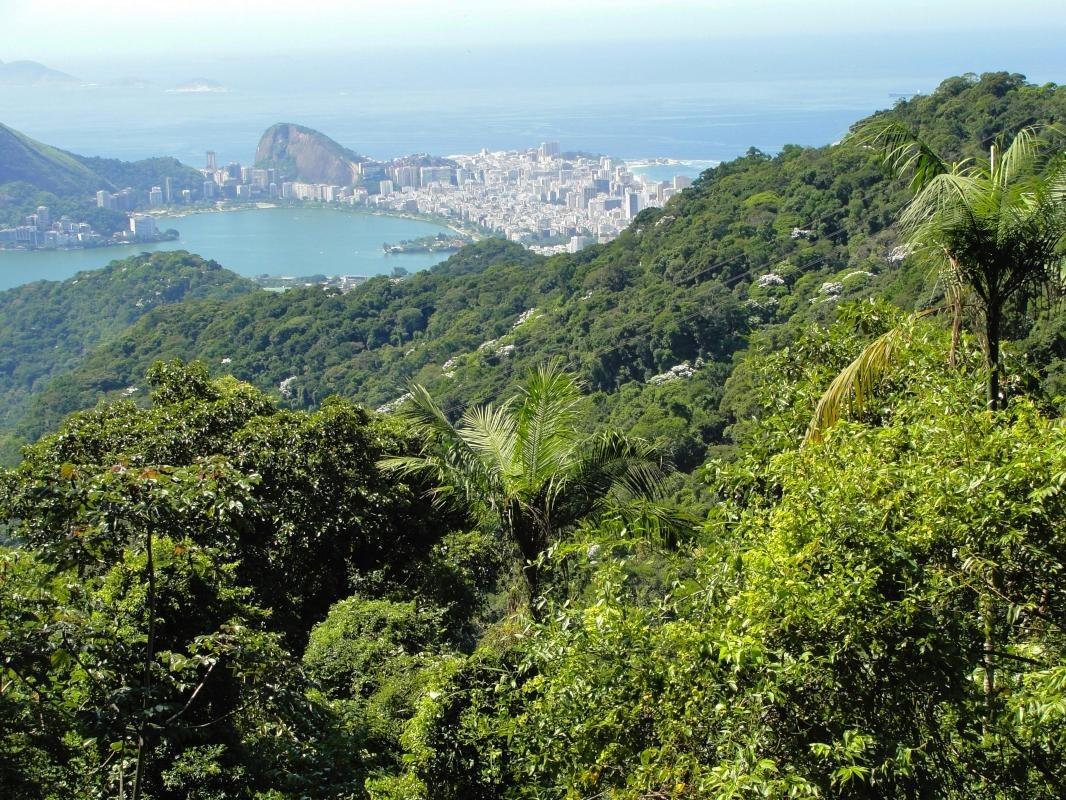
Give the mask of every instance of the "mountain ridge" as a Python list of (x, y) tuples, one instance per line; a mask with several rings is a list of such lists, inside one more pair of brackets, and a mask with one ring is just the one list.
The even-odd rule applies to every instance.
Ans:
[(113, 189), (114, 185), (80, 162), (76, 156), (58, 148), (45, 144), (0, 123), (0, 185), (16, 182), (23, 182), (57, 194), (89, 194), (103, 188)]
[(11, 62), (0, 61), (0, 85), (13, 86), (31, 86), (53, 84), (77, 84), (82, 82), (77, 78), (62, 71), (53, 69), (38, 62), (26, 60), (20, 60)]

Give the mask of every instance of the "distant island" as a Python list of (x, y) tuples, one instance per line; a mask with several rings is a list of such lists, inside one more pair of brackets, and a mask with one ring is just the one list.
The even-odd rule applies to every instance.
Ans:
[(446, 234), (442, 232), (408, 240), (404, 240), (395, 244), (383, 243), (382, 250), (387, 254), (434, 253), (445, 252), (456, 252), (472, 241), (471, 237), (459, 234)]
[(6, 63), (0, 60), (0, 86), (36, 86), (46, 84), (77, 84), (82, 83), (79, 79), (66, 73), (53, 69), (34, 61), (21, 60)]
[(176, 93), (224, 93), (230, 91), (227, 87), (216, 81), (206, 78), (194, 78), (177, 85), (168, 91)]

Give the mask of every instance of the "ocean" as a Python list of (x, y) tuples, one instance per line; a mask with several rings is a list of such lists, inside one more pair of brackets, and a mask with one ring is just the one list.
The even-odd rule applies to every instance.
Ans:
[[(0, 88), (0, 121), (44, 142), (81, 154), (130, 159), (167, 154), (201, 167), (207, 150), (215, 150), (221, 162), (251, 163), (261, 133), (274, 122), (295, 122), (315, 128), (357, 152), (380, 159), (421, 152), (439, 155), (532, 147), (545, 140), (558, 140), (563, 148), (637, 160), (660, 158), (712, 162), (735, 158), (754, 146), (772, 154), (785, 144), (824, 145), (839, 139), (858, 118), (896, 103), (899, 95), (931, 92), (944, 78), (962, 73), (1001, 70), (1024, 73), (1037, 82), (1066, 80), (1066, 51), (1054, 31), (985, 41), (976, 35), (875, 35), (817, 39), (807, 36), (772, 39), (598, 43), (505, 48), (404, 50), (354, 46), (350, 52), (220, 57), (169, 57), (125, 63), (112, 61), (50, 64), (80, 77), (87, 85), (57, 88)], [(217, 80), (229, 91), (218, 93), (180, 93), (167, 90), (194, 75)], [(132, 77), (148, 83), (144, 88), (115, 85)]]

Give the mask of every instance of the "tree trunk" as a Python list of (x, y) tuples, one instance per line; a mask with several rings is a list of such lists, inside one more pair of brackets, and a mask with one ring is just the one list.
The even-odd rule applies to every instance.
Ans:
[(951, 342), (949, 354), (949, 363), (953, 368), (957, 362), (957, 353), (961, 337), (963, 307), (962, 302), (963, 291), (960, 271), (957, 258), (948, 251), (944, 250), (951, 266), (951, 276), (947, 291), (947, 296), (950, 302), (952, 311), (952, 323)]
[(990, 302), (985, 311), (985, 349), (987, 376), (986, 389), (986, 402), (989, 410), (997, 410), (1003, 407), (1003, 401), (1000, 382), (1000, 345), (1001, 327), (1000, 310), (996, 304)]
[(535, 619), (539, 618), (539, 612), (536, 605), (536, 601), (540, 593), (541, 576), (538, 561), (544, 548), (544, 544), (535, 524), (525, 520), (512, 520), (512, 534), (520, 551), (523, 561), (522, 567), (529, 594), (529, 609), (531, 614)]
[(985, 736), (989, 733), (991, 728), (995, 687), (994, 638), (994, 613), (993, 600), (989, 598), (984, 601), (981, 614), (983, 627), (984, 641), (982, 662), (983, 670), (983, 690), (985, 706), (983, 729)]
[[(1004, 406), (1000, 382), (1000, 357), (1001, 309), (997, 298), (993, 293), (990, 297), (985, 310), (985, 347), (987, 378), (986, 387), (986, 401), (988, 410), (995, 411), (1000, 409)], [(983, 689), (985, 704), (985, 718), (984, 729), (986, 733), (990, 730), (992, 719), (995, 690), (995, 665), (994, 661), (995, 641), (995, 607), (993, 598), (989, 597), (983, 602), (981, 611), (984, 637), (983, 654)], [(998, 583), (994, 572), (992, 577), (993, 585)]]
[(949, 355), (949, 363), (953, 368), (957, 363), (957, 355), (961, 337), (962, 319), (962, 293), (961, 288), (957, 285), (951, 290), (952, 322), (951, 341)]

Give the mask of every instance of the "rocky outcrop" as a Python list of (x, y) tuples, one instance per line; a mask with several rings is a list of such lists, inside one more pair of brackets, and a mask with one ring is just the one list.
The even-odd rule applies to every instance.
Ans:
[(318, 131), (291, 123), (279, 123), (268, 128), (261, 138), (256, 153), (255, 159), (257, 166), (278, 168), (287, 179), (316, 183), (325, 183), (349, 187), (359, 181), (358, 164), (369, 160), (346, 148)]
[(181, 93), (223, 93), (228, 92), (228, 89), (220, 83), (211, 79), (205, 78), (193, 78), (178, 85), (169, 91)]

